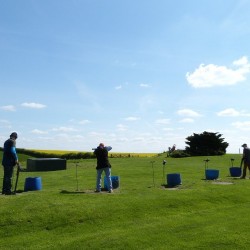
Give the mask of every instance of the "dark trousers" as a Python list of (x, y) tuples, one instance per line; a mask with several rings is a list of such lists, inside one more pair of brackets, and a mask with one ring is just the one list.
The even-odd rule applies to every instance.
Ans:
[(14, 166), (3, 166), (4, 170), (3, 184), (2, 189), (2, 194), (9, 194), (11, 193), (12, 183), (11, 181), (12, 179)]
[(242, 178), (245, 178), (246, 177), (246, 173), (247, 169), (248, 168), (250, 172), (250, 163), (244, 162), (243, 171)]

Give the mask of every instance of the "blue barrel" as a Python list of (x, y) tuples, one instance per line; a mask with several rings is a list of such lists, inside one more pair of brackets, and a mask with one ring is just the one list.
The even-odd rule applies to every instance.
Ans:
[(214, 180), (218, 178), (219, 176), (219, 170), (211, 169), (206, 169), (205, 171), (205, 175), (207, 180)]
[(181, 177), (179, 173), (174, 173), (170, 174), (167, 174), (167, 184), (169, 187), (173, 187), (181, 184)]
[[(111, 176), (112, 185), (113, 189), (115, 189), (119, 188), (120, 184), (120, 177), (118, 176)], [(104, 189), (108, 190), (109, 189), (108, 184), (108, 182), (106, 176), (104, 178)]]
[(231, 177), (240, 177), (241, 175), (242, 170), (241, 169), (240, 167), (231, 167), (229, 168)]
[(42, 188), (42, 186), (41, 177), (27, 177), (25, 180), (24, 192), (25, 191), (32, 191), (41, 190)]

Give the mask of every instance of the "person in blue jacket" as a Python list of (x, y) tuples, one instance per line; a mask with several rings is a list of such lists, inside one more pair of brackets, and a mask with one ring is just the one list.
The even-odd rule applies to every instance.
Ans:
[(11, 190), (12, 186), (12, 182), (11, 181), (13, 174), (13, 170), (16, 164), (18, 164), (18, 158), (16, 150), (16, 140), (18, 137), (17, 133), (16, 132), (12, 132), (14, 133), (11, 133), (10, 138), (4, 142), (3, 152), (3, 156), (2, 163), (4, 170), (3, 184), (2, 189), (2, 194), (9, 195), (13, 194), (12, 193)]

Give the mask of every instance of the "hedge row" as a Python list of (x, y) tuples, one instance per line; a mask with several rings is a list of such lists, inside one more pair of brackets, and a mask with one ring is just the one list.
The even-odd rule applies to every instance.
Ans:
[[(70, 159), (88, 159), (95, 158), (95, 156), (93, 153), (87, 152), (81, 153), (83, 152), (71, 153), (60, 154), (52, 153), (48, 153), (31, 150), (24, 149), (20, 148), (17, 148), (17, 153), (28, 155), (28, 156), (36, 158), (55, 158)], [(3, 151), (3, 148), (0, 147), (0, 150)]]
[[(73, 153), (73, 152), (62, 154), (51, 153), (45, 152), (41, 152), (34, 150), (30, 150), (21, 148), (17, 148), (17, 153), (28, 155), (28, 156), (36, 158), (60, 158), (69, 160), (78, 159), (90, 159), (95, 158), (95, 154), (94, 156), (93, 152), (79, 152)], [(128, 154), (112, 153), (108, 155), (111, 158), (122, 158), (139, 157), (139, 153), (138, 155)], [(0, 147), (0, 151), (3, 151), (3, 149), (4, 148)]]

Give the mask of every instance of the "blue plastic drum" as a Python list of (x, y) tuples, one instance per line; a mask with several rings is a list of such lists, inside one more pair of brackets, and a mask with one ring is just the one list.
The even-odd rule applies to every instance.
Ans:
[(181, 184), (181, 177), (179, 173), (174, 173), (170, 174), (167, 174), (167, 183), (168, 187), (174, 187)]
[(219, 170), (211, 169), (206, 169), (205, 171), (205, 175), (207, 180), (213, 180), (218, 179), (219, 175)]
[(242, 172), (241, 168), (239, 167), (231, 167), (229, 168), (231, 177), (240, 177)]
[(42, 188), (42, 186), (41, 177), (27, 177), (25, 180), (24, 192), (25, 191), (32, 191), (41, 190)]
[[(120, 184), (120, 177), (118, 176), (111, 176), (112, 185), (113, 189), (115, 189), (119, 188)], [(108, 189), (108, 182), (106, 176), (104, 178), (104, 187), (107, 191)]]

